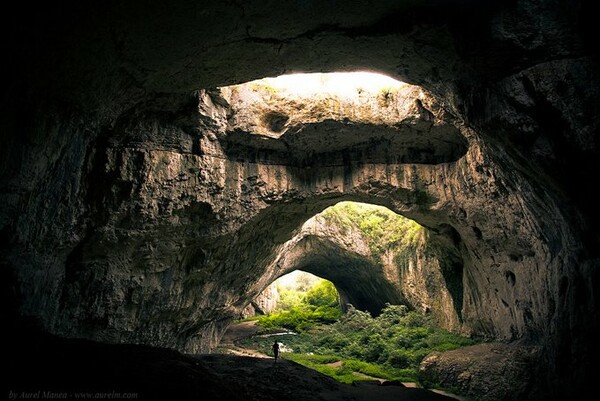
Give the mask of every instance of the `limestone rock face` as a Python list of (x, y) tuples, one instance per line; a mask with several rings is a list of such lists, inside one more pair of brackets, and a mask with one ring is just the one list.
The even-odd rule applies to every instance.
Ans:
[(423, 88), (398, 82), (373, 88), (366, 85), (346, 88), (328, 88), (336, 83), (341, 87), (361, 78), (361, 74), (346, 73), (335, 78), (320, 74), (300, 74), (296, 79), (304, 78), (309, 89), (303, 90), (276, 86), (278, 79), (256, 81), (222, 88), (218, 94), (229, 106), (226, 120), (219, 125), (226, 126), (222, 136), (230, 148), (242, 146), (272, 153), (283, 156), (286, 164), (318, 165), (319, 157), (329, 163), (336, 152), (350, 151), (364, 161), (383, 163), (437, 163), (456, 160), (466, 152), (466, 141), (456, 126), (446, 123), (449, 117)]
[(244, 318), (257, 315), (258, 314), (268, 314), (274, 311), (277, 305), (279, 298), (278, 290), (276, 285), (271, 284), (261, 292), (258, 296), (254, 298), (242, 312), (242, 317)]
[[(31, 23), (15, 18), (2, 25), (6, 57), (0, 154), (0, 263), (12, 316), (30, 316), (54, 334), (113, 342), (148, 343), (193, 352), (210, 351), (232, 319), (274, 279), (278, 257), (308, 219), (342, 199), (383, 205), (424, 225), (448, 249), (454, 249), (450, 272), (463, 272), (448, 288), (461, 330), (506, 341), (526, 339), (540, 346), (540, 374), (531, 379), (543, 384), (547, 399), (567, 399), (565, 389), (584, 389), (595, 382), (598, 325), (599, 237), (600, 214), (590, 191), (600, 170), (597, 139), (600, 120), (599, 67), (593, 37), (595, 22), (588, 1), (519, 1), (509, 2), (350, 2), (343, 10), (329, 2), (295, 2), (287, 8), (263, 2), (171, 2), (167, 13), (163, 5), (99, 3), (87, 8), (81, 3), (13, 11)], [(423, 88), (422, 111), (414, 101), (397, 128), (383, 119), (369, 123), (343, 118), (344, 112), (313, 120), (276, 109), (245, 125), (233, 117), (238, 101), (219, 94), (218, 88), (284, 72), (376, 70)], [(408, 274), (405, 279), (417, 286), (425, 277)], [(413, 302), (431, 303), (431, 297)]]
[(421, 364), (419, 374), (423, 380), (433, 383), (441, 383), (447, 388), (457, 389), (468, 398), (484, 401), (491, 401), (501, 399), (518, 401), (530, 396), (540, 389), (530, 387), (535, 382), (534, 377), (540, 372), (536, 362), (539, 358), (540, 347), (519, 344), (489, 343), (484, 343), (442, 353), (435, 352), (426, 357)]

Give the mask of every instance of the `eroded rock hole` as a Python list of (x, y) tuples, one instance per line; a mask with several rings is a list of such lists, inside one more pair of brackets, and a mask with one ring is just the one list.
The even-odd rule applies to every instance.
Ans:
[(505, 271), (505, 274), (504, 272), (507, 282), (512, 286), (514, 286), (516, 282), (516, 275), (511, 271)]
[(250, 306), (245, 312), (246, 317), (261, 315), (270, 315), (285, 312), (285, 316), (279, 318), (278, 322), (270, 322), (271, 325), (280, 325), (291, 330), (295, 330), (313, 322), (334, 322), (341, 316), (342, 306), (345, 302), (341, 300), (341, 295), (331, 281), (301, 270), (296, 270), (280, 277), (267, 287), (258, 297), (254, 298)]
[(277, 133), (283, 131), (285, 125), (289, 120), (289, 116), (282, 113), (276, 112), (266, 112), (262, 118), (262, 120), (266, 127), (271, 131)]
[(447, 226), (435, 232), (382, 206), (349, 201), (344, 201), (327, 208), (305, 222), (295, 236), (285, 245), (277, 258), (278, 273), (273, 279), (295, 270), (303, 270), (331, 281), (341, 294), (342, 308), (350, 304), (375, 316), (388, 304), (405, 304), (410, 310), (429, 311), (441, 326), (454, 330), (460, 326), (463, 290), (462, 286), (463, 264), (458, 248), (461, 242), (458, 233)]
[(230, 157), (246, 159), (256, 156), (258, 150), (264, 152), (261, 156), (271, 162), (279, 162), (294, 165), (327, 165), (343, 163), (342, 151), (352, 150), (352, 161), (377, 163), (410, 163), (433, 164), (455, 161), (464, 155), (467, 149), (467, 143), (453, 117), (441, 107), (433, 96), (420, 87), (404, 83), (383, 75), (363, 72), (296, 74), (258, 80), (236, 85), (218, 88), (210, 92), (204, 91), (200, 108), (206, 118), (210, 118), (220, 129), (219, 137)]
[(343, 296), (344, 300), (358, 308), (377, 315), (387, 303), (397, 304), (405, 303), (412, 309), (424, 310), (429, 307), (439, 313), (440, 307), (432, 307), (440, 290), (444, 290), (451, 299), (447, 287), (455, 287), (461, 280), (456, 278), (454, 284), (446, 282), (459, 265), (456, 255), (448, 257), (453, 246), (453, 240), (440, 241), (426, 229), (417, 223), (393, 212), (385, 207), (355, 202), (344, 201), (326, 209), (305, 222), (299, 231), (289, 242), (280, 256), (280, 275), (298, 269), (309, 272), (332, 281)]

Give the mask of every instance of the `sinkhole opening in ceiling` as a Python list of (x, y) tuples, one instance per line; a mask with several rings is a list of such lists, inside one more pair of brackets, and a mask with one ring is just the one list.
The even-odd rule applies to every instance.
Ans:
[[(241, 160), (249, 150), (268, 152), (271, 162), (285, 163), (303, 166), (307, 165), (330, 164), (332, 159), (339, 158), (342, 152), (350, 152), (352, 158), (364, 162), (393, 164), (404, 163), (434, 164), (456, 160), (466, 153), (467, 142), (449, 114), (445, 112), (435, 97), (420, 87), (402, 82), (385, 75), (363, 71), (357, 72), (313, 73), (294, 74), (265, 78), (235, 85), (216, 88), (219, 99), (216, 103), (226, 105), (225, 117), (220, 126), (224, 129), (221, 139), (228, 154)], [(204, 108), (210, 110), (210, 105)]]
[(313, 98), (320, 95), (324, 96), (354, 98), (362, 94), (373, 94), (383, 91), (398, 91), (404, 87), (412, 86), (385, 75), (371, 72), (352, 72), (314, 73), (303, 73), (283, 75), (276, 77), (269, 77), (249, 82), (242, 85), (261, 86), (267, 87), (281, 96), (304, 98)]
[(218, 88), (233, 112), (229, 121), (230, 127), (268, 137), (278, 138), (285, 133), (291, 134), (306, 130), (307, 126), (329, 122), (349, 122), (376, 125), (394, 125), (409, 115), (414, 115), (415, 99), (423, 102), (425, 95), (419, 87), (404, 83), (384, 75), (367, 72), (342, 72), (338, 73), (317, 73), (293, 74), (256, 80), (236, 85)]

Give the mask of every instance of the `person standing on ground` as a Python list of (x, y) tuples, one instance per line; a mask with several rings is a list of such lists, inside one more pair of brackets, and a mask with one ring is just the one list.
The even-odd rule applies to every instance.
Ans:
[(275, 341), (272, 346), (272, 348), (274, 356), (275, 362), (277, 361), (279, 353), (279, 343), (276, 341)]

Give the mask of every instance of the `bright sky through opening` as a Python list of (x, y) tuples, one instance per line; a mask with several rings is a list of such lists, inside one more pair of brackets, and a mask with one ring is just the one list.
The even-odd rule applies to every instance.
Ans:
[(383, 90), (389, 90), (402, 87), (405, 83), (384, 75), (370, 72), (342, 72), (340, 73), (317, 73), (284, 75), (273, 78), (265, 78), (254, 82), (267, 85), (280, 92), (285, 92), (300, 97), (309, 97), (319, 94), (325, 94), (343, 97), (354, 96), (361, 91), (374, 93)]
[[(320, 278), (310, 273), (305, 272), (300, 270), (296, 270), (280, 277), (275, 281), (284, 287), (291, 288), (296, 287), (296, 283), (304, 277), (304, 280), (314, 284), (316, 282), (320, 280)], [(306, 279), (308, 275), (308, 280)]]

